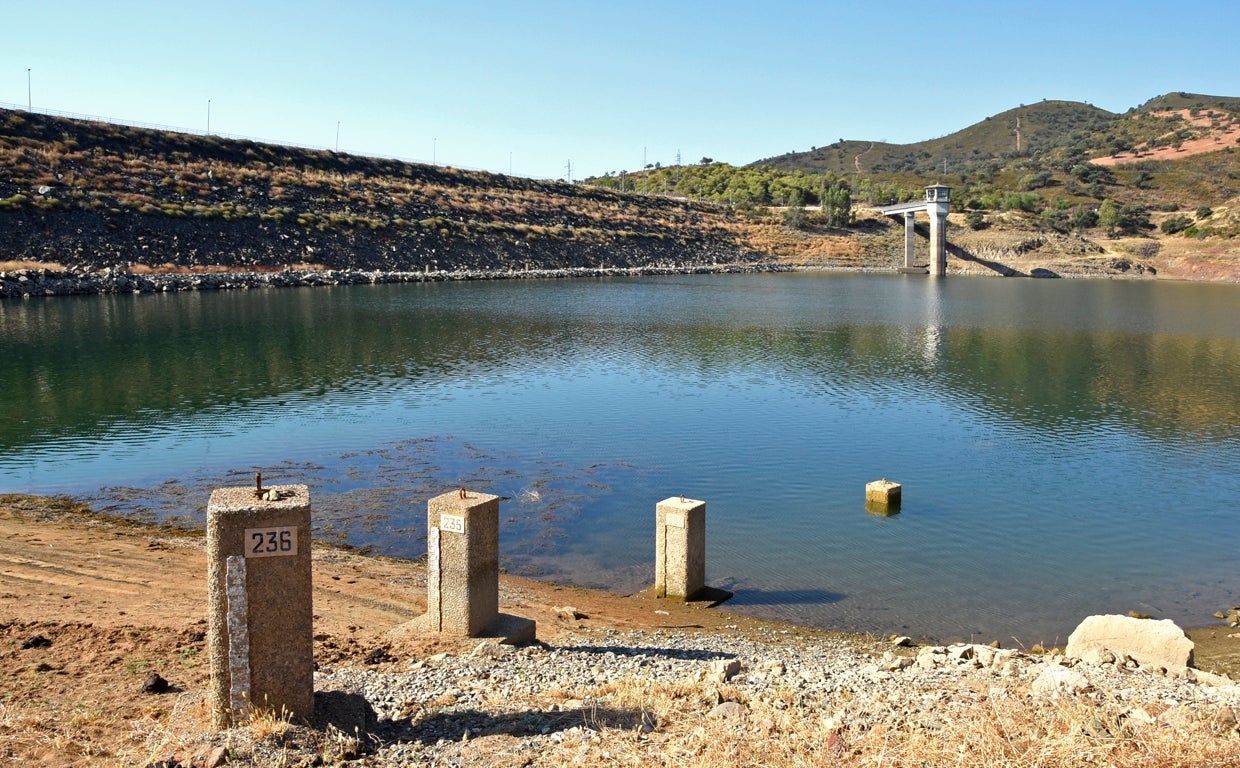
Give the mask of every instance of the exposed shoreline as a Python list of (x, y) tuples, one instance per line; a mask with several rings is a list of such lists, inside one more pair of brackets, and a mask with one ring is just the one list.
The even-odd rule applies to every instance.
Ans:
[(767, 263), (667, 266), (617, 267), (586, 267), (516, 270), (486, 270), (482, 269), (402, 271), (368, 270), (312, 270), (140, 273), (118, 268), (87, 272), (59, 271), (40, 269), (0, 272), (0, 298), (35, 298), (48, 296), (183, 292), (201, 290), (246, 290), (250, 289), (404, 283), (463, 282), (471, 281), (624, 277), (661, 275), (774, 273), (796, 271), (795, 267), (771, 262)]
[[(816, 273), (897, 274), (893, 269), (824, 264), (796, 265), (778, 262), (755, 262), (702, 265), (652, 265), (632, 267), (583, 267), (505, 270), (478, 269), (401, 271), (355, 269), (238, 271), (134, 272), (126, 268), (113, 267), (95, 271), (28, 269), (0, 272), (0, 299), (25, 299), (60, 296), (171, 293), (194, 291), (394, 284), (512, 280), (540, 280), (677, 275), (783, 273), (795, 272)], [(1066, 272), (1049, 279), (1165, 280), (1184, 280), (1180, 278), (1159, 278), (1141, 274), (1081, 273)], [(991, 270), (952, 271), (949, 276), (1007, 277)], [(1037, 274), (1012, 276), (1048, 279)]]
[[(911, 647), (884, 639), (754, 619), (719, 608), (576, 588), (501, 575), (500, 609), (538, 621), (538, 644), (521, 649), (401, 630), (424, 609), (425, 564), (314, 547), (315, 721), (309, 726), (259, 720), (253, 725), (215, 732), (206, 716), (206, 557), (201, 536), (111, 517), (62, 499), (3, 495), (0, 505), (0, 667), (0, 754), (13, 760), (59, 766), (204, 766), (210, 753), (226, 749), (229, 765), (587, 765), (639, 764), (804, 766), (834, 756), (833, 765), (952, 765), (963, 764), (1068, 766), (1091, 762), (1116, 766), (1230, 764), (1240, 745), (1240, 686), (1210, 673), (967, 644)], [(1223, 671), (1207, 648), (1240, 646), (1227, 636), (1211, 647), (1196, 633), (1199, 669)], [(140, 689), (153, 671), (169, 681), (169, 692), (151, 696)]]

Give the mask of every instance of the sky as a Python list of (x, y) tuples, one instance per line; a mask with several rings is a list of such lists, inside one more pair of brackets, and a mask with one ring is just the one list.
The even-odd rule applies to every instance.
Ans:
[(575, 178), (709, 158), (739, 165), (844, 139), (909, 143), (943, 136), (1008, 109), (1045, 99), (1080, 101), (1119, 113), (1169, 91), (1240, 97), (1240, 56), (1236, 56), (1240, 1), (1204, 0), (1185, 5), (1145, 0), (1000, 0), (951, 2), (612, 0), (333, 2), (69, 0), (4, 0), (0, 10), (0, 105), (109, 119), (544, 178)]

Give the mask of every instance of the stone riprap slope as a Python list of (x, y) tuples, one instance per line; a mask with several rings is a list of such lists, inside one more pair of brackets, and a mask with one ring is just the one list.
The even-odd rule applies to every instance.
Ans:
[(622, 195), (590, 187), (304, 149), (66, 119), (0, 109), (0, 261), (56, 264), (72, 270), (135, 266), (195, 269), (222, 266), (248, 271), (302, 265), (324, 270), (442, 271), (660, 267), (677, 268), (771, 260), (744, 247), (730, 228), (730, 213), (720, 207), (650, 196)]

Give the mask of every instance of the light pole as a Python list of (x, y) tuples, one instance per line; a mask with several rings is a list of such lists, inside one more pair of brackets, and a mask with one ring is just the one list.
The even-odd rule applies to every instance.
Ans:
[(437, 165), (437, 136), (433, 140), (432, 165)]
[(207, 117), (206, 132), (209, 136), (211, 131), (210, 127), (211, 107), (211, 101), (209, 98), (207, 101)]
[(28, 80), (28, 112), (32, 112), (31, 81), (31, 68), (27, 68)]
[(336, 130), (336, 135), (335, 150), (338, 154), (339, 150), (339, 146), (340, 126), (342, 124), (338, 120)]

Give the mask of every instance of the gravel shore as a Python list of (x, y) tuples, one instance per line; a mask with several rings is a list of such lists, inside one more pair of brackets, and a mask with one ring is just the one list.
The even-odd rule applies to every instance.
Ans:
[[(355, 668), (323, 668), (315, 676), (321, 702), (334, 696), (354, 700), (353, 730), (373, 751), (361, 758), (364, 765), (465, 765), (478, 758), (478, 740), (502, 735), (513, 764), (556, 764), (548, 755), (567, 757), (602, 751), (619, 731), (651, 754), (674, 759), (691, 757), (704, 732), (685, 727), (696, 722), (734, 722), (740, 729), (768, 735), (790, 720), (812, 725), (827, 738), (854, 738), (876, 728), (933, 733), (974, 717), (979, 703), (1003, 700), (1052, 704), (1062, 699), (1080, 699), (1099, 707), (1099, 715), (1082, 721), (1096, 738), (1115, 738), (1132, 729), (1162, 727), (1175, 720), (1210, 721), (1235, 733), (1235, 712), (1240, 710), (1240, 688), (1225, 678), (1195, 671), (1142, 668), (1122, 656), (1106, 663), (1086, 664), (1072, 659), (976, 645), (914, 648), (892, 644), (890, 650), (864, 649), (853, 641), (803, 637), (796, 629), (750, 629), (750, 636), (710, 633), (582, 628), (554, 646), (539, 644), (521, 648), (482, 642), (468, 654), (442, 654), (407, 661), (407, 671), (378, 672)], [(670, 689), (678, 690), (688, 703), (671, 718), (645, 706), (616, 706), (617, 691), (653, 693)]]

